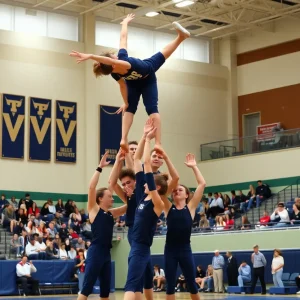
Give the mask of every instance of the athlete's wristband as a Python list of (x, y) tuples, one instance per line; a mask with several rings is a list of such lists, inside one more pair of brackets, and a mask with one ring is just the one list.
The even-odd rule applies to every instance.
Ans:
[(97, 172), (102, 173), (102, 168), (101, 167), (97, 167), (96, 171), (99, 171)]
[(145, 179), (148, 186), (149, 191), (153, 191), (156, 190), (156, 185), (154, 179), (153, 173), (146, 173), (145, 175)]

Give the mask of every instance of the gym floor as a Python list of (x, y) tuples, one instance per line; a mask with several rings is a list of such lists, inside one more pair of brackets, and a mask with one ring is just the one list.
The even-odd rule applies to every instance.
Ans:
[[(205, 294), (201, 293), (200, 296), (201, 300), (215, 300), (213, 299), (220, 300), (226, 299), (239, 300), (244, 299), (248, 300), (252, 299), (259, 300), (264, 300), (267, 298), (274, 300), (282, 300), (286, 299), (291, 300), (296, 300), (296, 299), (300, 300), (300, 296), (292, 295), (282, 296), (284, 295), (273, 296), (269, 295), (263, 296), (259, 294), (255, 295), (241, 295), (215, 294), (211, 293), (209, 294)], [(57, 295), (55, 296), (35, 296), (29, 297), (31, 296), (25, 297), (5, 297), (7, 299), (19, 299), (34, 300), (38, 299), (43, 300), (56, 300), (60, 299), (65, 300), (76, 300), (78, 296), (74, 295)], [(110, 295), (110, 300), (122, 300), (124, 293), (120, 291), (118, 291)], [(187, 293), (176, 293), (176, 299), (190, 299), (189, 294)], [(154, 293), (154, 300), (165, 300), (165, 293)], [(87, 300), (94, 300), (99, 299), (98, 295), (91, 295)], [(5, 298), (1, 297), (0, 298)]]

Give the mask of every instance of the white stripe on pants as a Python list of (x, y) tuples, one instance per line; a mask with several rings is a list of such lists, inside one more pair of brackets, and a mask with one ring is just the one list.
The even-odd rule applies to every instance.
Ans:
[(215, 268), (213, 272), (214, 286), (214, 291), (217, 292), (223, 292), (223, 269), (219, 269), (215, 270)]

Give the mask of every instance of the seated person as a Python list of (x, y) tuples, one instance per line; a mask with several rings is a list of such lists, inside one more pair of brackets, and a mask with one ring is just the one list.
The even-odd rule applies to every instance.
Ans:
[(271, 219), (268, 212), (266, 211), (264, 211), (263, 215), (260, 219), (260, 220), (256, 226), (256, 229), (258, 229), (262, 228), (267, 227), (269, 223), (271, 220)]
[(225, 225), (224, 230), (232, 230), (234, 229), (234, 225), (235, 223), (233, 218), (232, 220), (232, 215), (230, 214), (226, 214), (225, 216), (226, 222), (225, 220), (226, 226)]
[(183, 274), (181, 274), (178, 278), (176, 284), (175, 292), (176, 290), (176, 292), (185, 291), (186, 289), (186, 282), (185, 278)]
[(220, 231), (220, 230), (224, 230), (224, 229), (226, 226), (225, 220), (224, 222), (225, 216), (223, 215), (218, 215), (220, 216), (216, 216), (216, 223), (215, 227), (216, 226), (215, 230)]
[(53, 242), (51, 241), (49, 241), (47, 245), (46, 252), (46, 257), (48, 260), (52, 260), (59, 259), (59, 256), (57, 251), (53, 246)]
[(54, 222), (50, 222), (49, 224), (49, 228), (47, 228), (48, 236), (49, 237), (53, 239), (54, 239), (57, 232), (57, 230), (55, 228), (55, 224)]
[(83, 224), (82, 229), (82, 234), (85, 238), (90, 239), (92, 239), (93, 235), (92, 234), (91, 228), (91, 224), (89, 219), (86, 219), (86, 222)]
[(260, 180), (257, 181), (258, 185), (256, 189), (256, 207), (259, 207), (262, 202), (271, 196), (271, 192), (268, 186), (269, 185), (263, 184), (264, 183)]
[(300, 204), (298, 207), (295, 203), (293, 206), (293, 210), (290, 216), (291, 222), (293, 224), (298, 224), (299, 226), (300, 222)]
[(124, 215), (120, 216), (116, 219), (115, 226), (116, 227), (121, 227), (119, 228), (124, 227), (125, 227), (125, 216), (126, 218), (125, 213)]
[(17, 234), (14, 234), (12, 240), (11, 238), (10, 246), (11, 244), (11, 249), (14, 254), (15, 252), (17, 257), (21, 257), (21, 254), (23, 250), (23, 248), (20, 242), (19, 237)]
[(206, 217), (206, 215), (203, 211), (203, 213), (200, 213), (200, 217), (199, 228), (203, 230), (211, 229), (210, 228), (210, 226), (208, 221)]
[(32, 285), (32, 295), (39, 295), (39, 281), (37, 280), (32, 278), (31, 274), (36, 272), (37, 270), (31, 261), (29, 263), (27, 255), (23, 255), (21, 262), (17, 264), (16, 268), (17, 278), (17, 284), (21, 284), (24, 295), (25, 296), (29, 295), (28, 283)]
[[(201, 283), (200, 287), (199, 292), (204, 292), (202, 291), (209, 292), (213, 292), (214, 288), (213, 275), (213, 269), (212, 265), (208, 265), (207, 272), (206, 270), (206, 275), (201, 282)], [(205, 291), (204, 289), (206, 283), (207, 284), (207, 288)]]
[(69, 234), (68, 230), (65, 223), (64, 222), (59, 230), (59, 236), (62, 242), (66, 242), (64, 241), (68, 238)]
[(76, 250), (77, 252), (81, 249), (85, 250), (85, 241), (80, 237), (79, 236), (76, 246)]
[(274, 222), (278, 221), (278, 223), (273, 226), (275, 227), (282, 227), (287, 226), (290, 222), (290, 220), (288, 212), (285, 208), (283, 202), (279, 202), (276, 208), (271, 216), (271, 221)]
[(219, 197), (219, 193), (215, 192), (217, 193), (214, 193), (214, 198), (210, 205), (209, 204), (209, 208), (206, 213), (208, 219), (209, 218), (211, 217), (214, 218), (219, 214), (224, 212), (224, 207), (223, 200)]
[(25, 248), (25, 252), (28, 258), (28, 259), (32, 260), (43, 259), (44, 255), (41, 254), (40, 252), (41, 252), (38, 246), (34, 236), (32, 234), (29, 238), (29, 241)]
[(77, 255), (77, 253), (74, 246), (72, 245), (71, 244), (70, 251), (68, 251), (68, 257), (71, 259), (75, 259)]
[(241, 203), (240, 206), (240, 210), (244, 213), (248, 211), (252, 208), (252, 205), (254, 201), (256, 198), (256, 191), (253, 186), (254, 185), (250, 185), (250, 190), (247, 195), (246, 200), (246, 201)]
[(244, 283), (248, 283), (251, 282), (251, 269), (249, 265), (248, 265), (246, 261), (242, 261), (242, 262), (239, 268), (238, 269), (239, 276), (238, 277), (238, 281), (239, 287), (243, 287), (244, 285)]
[(61, 243), (59, 250), (59, 258), (65, 260), (69, 259), (68, 258), (68, 255), (66, 250), (65, 248), (65, 244), (63, 243)]
[(196, 275), (195, 282), (199, 285), (199, 289), (202, 281), (205, 277), (205, 271), (203, 270), (201, 265), (198, 265), (196, 269)]
[(154, 265), (154, 278), (153, 276), (154, 291), (158, 292), (162, 290), (163, 290), (164, 285), (166, 281), (165, 274), (163, 269), (161, 269), (159, 265)]

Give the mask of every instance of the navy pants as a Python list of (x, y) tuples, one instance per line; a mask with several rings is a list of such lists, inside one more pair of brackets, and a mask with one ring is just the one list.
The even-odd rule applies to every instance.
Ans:
[(190, 245), (186, 245), (178, 247), (174, 247), (165, 245), (164, 255), (165, 265), (165, 272), (167, 284), (167, 294), (171, 295), (175, 293), (175, 289), (177, 276), (177, 268), (179, 264), (186, 281), (188, 287), (191, 294), (197, 294), (198, 290), (197, 285), (195, 281), (195, 276), (196, 270), (192, 253)]
[(137, 109), (140, 97), (142, 96), (143, 98), (144, 105), (146, 109), (147, 114), (150, 115), (154, 113), (158, 113), (158, 96), (157, 79), (155, 73), (165, 62), (165, 58), (161, 52), (158, 52), (150, 58), (142, 60), (147, 63), (150, 64), (152, 71), (145, 79), (139, 80), (126, 80), (127, 87), (128, 93), (128, 103), (129, 105), (126, 111), (135, 114)]
[(129, 256), (128, 261), (128, 269), (127, 280), (125, 286), (125, 291), (137, 292), (141, 292), (144, 286), (145, 289), (151, 289), (153, 286), (153, 271), (151, 261), (150, 247), (145, 245), (132, 242)]
[(98, 278), (99, 279), (100, 285), (100, 298), (107, 298), (109, 297), (111, 281), (111, 261), (110, 248), (105, 248), (100, 245), (91, 245), (88, 252), (88, 256), (85, 262), (85, 274), (83, 283), (83, 287), (81, 291), (81, 294), (87, 297), (93, 292), (93, 288)]

